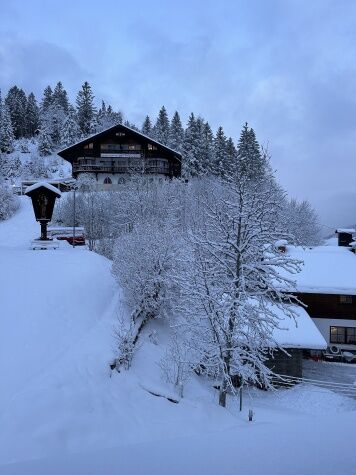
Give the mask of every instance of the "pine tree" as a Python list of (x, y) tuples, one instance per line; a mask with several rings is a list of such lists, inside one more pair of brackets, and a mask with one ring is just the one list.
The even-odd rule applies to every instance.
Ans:
[(181, 120), (178, 112), (176, 111), (173, 116), (169, 132), (169, 139), (168, 143), (169, 147), (181, 153), (182, 152), (184, 136), (184, 130), (182, 126)]
[(103, 100), (102, 105), (97, 114), (96, 119), (97, 124), (96, 129), (97, 132), (107, 129), (115, 125), (122, 123), (122, 112), (114, 112), (110, 104), (108, 108)]
[(82, 85), (82, 89), (78, 92), (76, 100), (77, 110), (78, 124), (84, 137), (92, 133), (94, 128), (94, 123), (96, 111), (94, 104), (94, 96), (92, 92), (91, 87), (87, 81)]
[(53, 92), (51, 88), (52, 87), (48, 85), (45, 89), (43, 93), (43, 97), (41, 101), (40, 107), (41, 111), (42, 112), (46, 111), (52, 104), (53, 100), (52, 98), (53, 96)]
[(167, 112), (164, 106), (163, 105), (159, 112), (153, 131), (155, 140), (164, 145), (168, 145), (169, 133), (170, 126), (169, 125), (169, 120)]
[(225, 170), (224, 175), (226, 172), (231, 173), (236, 168), (237, 164), (237, 151), (234, 143), (232, 138), (230, 136), (227, 140), (226, 145), (226, 151), (224, 168)]
[(66, 114), (67, 113), (68, 113), (69, 104), (68, 97), (67, 93), (63, 86), (61, 82), (58, 82), (53, 92), (52, 97), (52, 104), (62, 108)]
[(66, 119), (63, 124), (60, 141), (62, 147), (66, 148), (72, 145), (79, 140), (81, 131), (78, 125), (74, 108), (70, 107), (68, 115)]
[(142, 133), (146, 135), (147, 136), (151, 136), (152, 134), (152, 126), (151, 121), (149, 116), (147, 115), (144, 121), (141, 129)]
[(35, 97), (33, 93), (31, 92), (28, 97), (27, 101), (26, 116), (26, 136), (29, 138), (34, 136), (36, 131), (39, 127), (40, 123), (39, 112), (39, 108)]
[(0, 96), (0, 152), (7, 153), (11, 153), (14, 149), (14, 141), (15, 139), (10, 114), (7, 105), (3, 103)]
[(51, 155), (53, 147), (53, 143), (52, 142), (50, 133), (49, 133), (47, 128), (44, 126), (42, 130), (40, 132), (38, 142), (38, 152), (40, 156), (46, 156)]
[(194, 113), (191, 113), (189, 117), (186, 130), (184, 135), (182, 172), (183, 176), (195, 176), (198, 174), (197, 153), (199, 135), (199, 131), (197, 126), (197, 122), (195, 118)]
[(262, 155), (254, 130), (248, 128), (248, 124), (246, 122), (242, 129), (237, 149), (239, 173), (243, 174), (252, 180), (257, 180), (263, 178), (263, 177), (267, 171), (268, 163), (265, 154)]
[(214, 138), (213, 145), (214, 150), (213, 165), (212, 169), (213, 173), (219, 176), (223, 176), (226, 158), (226, 154), (227, 140), (222, 127), (220, 126), (218, 129), (216, 134)]
[(10, 115), (14, 133), (15, 139), (25, 137), (26, 133), (26, 118), (27, 98), (25, 92), (21, 89), (14, 85), (9, 91), (5, 99), (5, 103), (8, 109)]
[(212, 130), (209, 123), (205, 122), (203, 126), (202, 135), (202, 152), (203, 160), (202, 162), (203, 174), (210, 174), (212, 169), (213, 161), (213, 140), (214, 138)]

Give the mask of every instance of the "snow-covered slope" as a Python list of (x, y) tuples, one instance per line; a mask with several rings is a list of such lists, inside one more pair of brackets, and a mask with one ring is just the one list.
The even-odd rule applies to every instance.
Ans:
[[(337, 473), (336, 468), (347, 474), (356, 473), (356, 464), (353, 457), (353, 428), (356, 422), (356, 402), (328, 391), (304, 387), (272, 394), (256, 391), (245, 395), (243, 412), (239, 414), (236, 402), (230, 401), (228, 410), (218, 408), (215, 389), (197, 377), (192, 379), (185, 389), (185, 396), (177, 405), (151, 393), (174, 395), (171, 387), (162, 381), (158, 364), (165, 350), (168, 333), (166, 322), (153, 322), (140, 341), (140, 347), (130, 371), (110, 374), (109, 364), (114, 354), (113, 330), (117, 316), (125, 316), (125, 309), (120, 302), (120, 293), (111, 275), (109, 260), (81, 248), (73, 249), (65, 243), (56, 251), (33, 251), (28, 249), (29, 240), (39, 234), (39, 227), (34, 218), (29, 199), (23, 197), (20, 211), (10, 220), (0, 224), (0, 474), (36, 475), (93, 474), (195, 474), (199, 473), (242, 474), (272, 473), (279, 475), (302, 473)], [(255, 410), (255, 422), (247, 423), (248, 408)]]

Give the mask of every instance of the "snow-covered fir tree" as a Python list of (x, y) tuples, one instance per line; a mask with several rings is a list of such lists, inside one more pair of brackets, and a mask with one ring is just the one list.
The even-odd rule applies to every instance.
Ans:
[(103, 100), (102, 104), (97, 114), (96, 123), (97, 121), (96, 129), (96, 133), (109, 128), (115, 125), (123, 123), (123, 117), (121, 112), (114, 112), (110, 104), (108, 108)]
[(43, 124), (43, 125), (38, 136), (38, 147), (37, 147), (39, 155), (43, 157), (43, 156), (47, 156), (51, 154), (53, 150), (53, 145), (50, 132), (49, 131), (47, 127)]
[(246, 122), (241, 132), (241, 133), (237, 148), (237, 154), (239, 165), (240, 173), (243, 173), (251, 179), (258, 179), (264, 176), (266, 172), (267, 163), (265, 154), (262, 153), (253, 128), (249, 128)]
[(45, 111), (47, 109), (52, 105), (52, 99), (53, 93), (52, 89), (50, 85), (48, 85), (44, 90), (42, 99), (40, 105), (41, 112)]
[(70, 146), (77, 142), (80, 138), (81, 132), (77, 121), (75, 109), (71, 106), (69, 106), (68, 114), (65, 119), (61, 130), (60, 141), (62, 147), (65, 148)]
[(185, 176), (197, 176), (199, 167), (197, 161), (198, 149), (199, 135), (199, 131), (197, 125), (197, 121), (195, 117), (194, 113), (191, 113), (188, 119), (188, 121), (184, 136), (183, 153), (182, 174)]
[(27, 99), (26, 114), (26, 136), (29, 138), (34, 136), (40, 125), (40, 113), (35, 96), (31, 91)]
[(183, 148), (184, 135), (184, 131), (179, 114), (176, 110), (171, 121), (171, 123), (169, 133), (169, 138), (168, 143), (169, 147), (181, 153)]
[(164, 145), (168, 145), (170, 125), (168, 115), (165, 107), (163, 105), (159, 112), (156, 122), (154, 126), (153, 132), (155, 140), (156, 140)]
[(151, 136), (152, 134), (152, 125), (150, 117), (148, 115), (146, 116), (141, 129), (141, 132), (147, 136)]
[(5, 99), (5, 103), (8, 109), (10, 115), (14, 133), (15, 139), (21, 138), (26, 136), (26, 116), (27, 98), (25, 92), (21, 89), (14, 85), (8, 92)]
[(78, 92), (76, 100), (78, 122), (82, 135), (85, 136), (90, 135), (94, 130), (94, 125), (95, 119), (96, 109), (94, 105), (94, 96), (91, 87), (87, 81), (82, 85), (82, 89)]
[(10, 113), (6, 104), (2, 101), (0, 95), (0, 152), (5, 153), (11, 153), (14, 149), (14, 140), (15, 140)]
[(224, 132), (222, 127), (220, 126), (217, 130), (216, 134), (213, 141), (214, 159), (213, 157), (212, 172), (219, 176), (223, 176), (225, 170), (226, 160), (227, 144), (227, 140)]
[(61, 82), (59, 81), (56, 85), (52, 95), (51, 98), (51, 105), (55, 105), (57, 107), (61, 107), (65, 113), (68, 113), (69, 106), (69, 102), (67, 92), (64, 88)]

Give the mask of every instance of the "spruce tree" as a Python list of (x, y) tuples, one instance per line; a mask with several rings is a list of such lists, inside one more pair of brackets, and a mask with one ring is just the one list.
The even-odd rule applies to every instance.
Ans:
[(63, 87), (62, 83), (58, 82), (53, 92), (52, 97), (52, 104), (58, 107), (61, 107), (65, 113), (68, 113), (69, 104), (67, 92), (66, 91)]
[(268, 165), (266, 158), (262, 153), (253, 128), (249, 129), (248, 125), (246, 122), (242, 130), (238, 144), (237, 151), (238, 165), (240, 174), (244, 174), (248, 178), (252, 180), (259, 180), (266, 174)]
[(199, 137), (199, 131), (197, 126), (197, 122), (195, 118), (194, 113), (191, 113), (188, 120), (187, 127), (185, 131), (184, 137), (183, 152), (183, 161), (182, 174), (185, 176), (195, 176), (198, 174), (197, 153)]
[(236, 168), (237, 164), (237, 151), (234, 143), (232, 138), (230, 136), (227, 140), (226, 145), (226, 149), (225, 164), (224, 169), (225, 167), (225, 173), (228, 172), (230, 173)]
[(212, 130), (209, 123), (205, 122), (203, 126), (202, 135), (202, 153), (203, 157), (202, 166), (205, 175), (211, 173), (212, 168), (213, 164), (213, 140), (214, 138)]
[(214, 154), (213, 159), (213, 164), (212, 169), (213, 173), (219, 176), (223, 176), (224, 172), (226, 158), (226, 154), (227, 140), (222, 127), (220, 126), (218, 129), (214, 138), (213, 145)]
[(173, 116), (169, 132), (169, 139), (168, 143), (169, 147), (181, 153), (182, 152), (184, 137), (184, 130), (182, 126), (181, 120), (178, 112), (176, 111)]
[(15, 138), (16, 139), (26, 136), (26, 118), (27, 98), (25, 92), (21, 89), (14, 85), (9, 91), (5, 99), (5, 103), (8, 109), (11, 119), (11, 121)]
[(65, 121), (64, 122), (61, 132), (61, 136), (60, 141), (62, 147), (65, 148), (71, 146), (79, 140), (81, 131), (78, 125), (74, 108), (70, 107), (69, 112)]
[(43, 95), (40, 106), (41, 112), (43, 112), (45, 111), (52, 105), (53, 99), (52, 100), (53, 92), (50, 85), (48, 85), (45, 89), (43, 93)]
[(42, 130), (40, 132), (38, 142), (38, 152), (40, 156), (46, 156), (51, 155), (53, 147), (53, 143), (52, 142), (50, 133), (49, 133), (47, 128), (44, 126)]
[(39, 127), (40, 123), (39, 112), (39, 108), (35, 97), (33, 93), (31, 92), (28, 97), (27, 101), (26, 116), (26, 136), (29, 138), (34, 136), (36, 131)]
[(15, 139), (10, 114), (7, 105), (2, 102), (0, 97), (0, 110), (1, 108), (0, 117), (0, 152), (7, 153), (11, 153), (14, 149), (14, 141)]
[(166, 110), (164, 106), (163, 105), (159, 112), (154, 129), (154, 138), (160, 143), (164, 145), (168, 145), (169, 134), (169, 130), (170, 128), (168, 115)]
[(143, 123), (141, 131), (143, 131), (141, 132), (147, 136), (151, 136), (152, 134), (152, 126), (151, 121), (149, 116), (147, 115)]
[(80, 128), (82, 135), (86, 136), (92, 133), (94, 129), (94, 123), (95, 119), (96, 109), (94, 105), (94, 96), (92, 92), (91, 87), (87, 81), (82, 85), (82, 89), (78, 92), (76, 100), (77, 110), (78, 124)]

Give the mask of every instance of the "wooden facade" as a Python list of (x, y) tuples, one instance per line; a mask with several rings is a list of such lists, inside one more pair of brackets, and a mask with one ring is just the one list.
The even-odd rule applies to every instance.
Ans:
[(299, 293), (297, 295), (300, 301), (307, 305), (307, 313), (313, 318), (328, 318), (350, 320), (356, 320), (356, 295), (325, 294), (306, 293)]
[(84, 140), (58, 153), (58, 155), (72, 164), (72, 174), (75, 179), (81, 174), (89, 174), (95, 177), (96, 181), (105, 185), (118, 184), (122, 182), (122, 175), (139, 174), (155, 175), (172, 178), (181, 176), (181, 154), (126, 126), (119, 124)]

